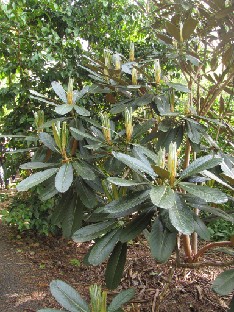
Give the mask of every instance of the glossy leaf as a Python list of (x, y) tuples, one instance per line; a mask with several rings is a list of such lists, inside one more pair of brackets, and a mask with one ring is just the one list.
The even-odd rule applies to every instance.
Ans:
[(54, 80), (51, 84), (54, 91), (64, 103), (67, 103), (67, 99), (65, 90), (64, 89), (61, 84), (55, 81)]
[[(78, 193), (80, 198), (82, 202), (85, 206), (86, 207), (90, 209), (96, 207), (98, 202), (97, 201), (96, 193), (92, 191), (94, 190), (88, 186), (84, 181), (80, 180), (78, 180), (77, 183), (77, 193)], [(92, 181), (88, 180), (86, 181), (90, 182)]]
[(194, 221), (194, 231), (198, 234), (201, 239), (208, 241), (210, 241), (210, 233), (204, 222), (197, 216), (195, 216)]
[(134, 157), (129, 156), (129, 155), (117, 152), (112, 152), (113, 156), (135, 171), (140, 174), (144, 173), (149, 174), (152, 178), (156, 177), (156, 175), (152, 168), (144, 164), (143, 162), (138, 159)]
[(52, 163), (36, 162), (27, 162), (29, 163), (25, 163), (21, 165), (20, 166), (21, 169), (41, 169), (50, 167), (54, 167), (59, 164)]
[(76, 105), (74, 105), (74, 108), (77, 113), (78, 114), (82, 116), (90, 116), (90, 112), (84, 108), (80, 106)]
[(130, 289), (123, 290), (117, 295), (114, 297), (112, 301), (108, 307), (108, 312), (115, 312), (123, 305), (128, 302), (133, 298), (135, 294), (135, 290), (132, 288), (128, 288)]
[(134, 239), (139, 235), (140, 235), (143, 230), (147, 227), (150, 222), (152, 217), (154, 214), (154, 209), (150, 209), (148, 210), (143, 212), (137, 216), (133, 218), (133, 220), (129, 223), (127, 225), (123, 230), (122, 228), (121, 234), (119, 239), (122, 243), (127, 242)]
[(170, 233), (167, 229), (163, 228), (163, 226), (159, 219), (157, 218), (154, 223), (152, 227), (152, 229), (148, 239), (150, 248), (151, 249), (151, 253), (154, 258), (161, 263), (163, 263), (167, 261), (171, 255), (176, 245), (177, 237), (177, 233)]
[(40, 134), (39, 132), (39, 138), (42, 143), (48, 148), (52, 151), (57, 152), (58, 152), (58, 149), (54, 140), (52, 136), (49, 134), (45, 132), (41, 132)]
[(195, 175), (201, 172), (201, 171), (209, 169), (214, 167), (218, 165), (222, 162), (222, 158), (215, 158), (211, 155), (206, 155), (208, 156), (201, 157), (192, 162), (181, 174), (180, 176), (180, 180), (185, 178), (186, 177)]
[(72, 165), (78, 176), (81, 176), (83, 179), (88, 180), (95, 180), (96, 176), (93, 170), (83, 161), (74, 161), (72, 164)]
[(106, 233), (116, 226), (118, 224), (114, 221), (105, 221), (101, 222), (88, 225), (80, 229), (74, 233), (72, 239), (76, 242), (84, 242), (92, 240), (97, 238), (102, 235)]
[(116, 228), (118, 229), (114, 229), (102, 237), (96, 242), (91, 251), (88, 258), (88, 262), (93, 265), (98, 265), (100, 264), (110, 255), (119, 239), (120, 233), (120, 229)]
[(50, 283), (50, 289), (52, 294), (62, 307), (71, 312), (90, 312), (90, 309), (87, 303), (80, 295), (75, 289), (66, 283), (60, 280), (55, 280)]
[(190, 235), (194, 230), (194, 222), (193, 215), (190, 210), (179, 196), (179, 195), (176, 194), (176, 200), (174, 206), (169, 209), (169, 215), (172, 225), (180, 232), (186, 235)]
[(71, 127), (70, 126), (71, 133), (74, 138), (78, 140), (80, 140), (80, 137), (87, 139), (89, 139), (93, 141), (101, 143), (101, 141), (93, 136), (78, 129)]
[(44, 171), (38, 172), (28, 177), (19, 183), (16, 187), (18, 191), (26, 191), (35, 186), (50, 178), (52, 176), (58, 171), (58, 168), (52, 168)]
[(68, 163), (61, 166), (55, 178), (55, 186), (58, 191), (62, 193), (66, 192), (70, 187), (73, 181), (73, 169), (71, 164), (69, 163)]
[(61, 105), (57, 105), (55, 108), (55, 112), (60, 115), (64, 115), (71, 111), (72, 111), (72, 110), (74, 107), (74, 105), (67, 104), (63, 104)]
[(151, 188), (150, 195), (151, 200), (153, 204), (160, 208), (169, 209), (175, 204), (175, 199), (176, 201), (175, 195), (172, 189), (168, 186), (155, 186)]
[(148, 184), (145, 182), (139, 182), (132, 180), (127, 180), (122, 178), (112, 177), (108, 177), (107, 179), (109, 182), (119, 186), (127, 186), (125, 187), (134, 186)]
[(218, 275), (218, 277), (217, 277), (212, 285), (212, 289), (219, 294), (223, 296), (225, 296), (233, 292), (234, 288), (234, 269), (230, 269), (228, 270), (227, 270)]
[(215, 188), (211, 188), (207, 186), (196, 185), (192, 183), (186, 182), (180, 182), (179, 185), (184, 190), (191, 194), (200, 198), (207, 202), (219, 203), (223, 203), (228, 201), (228, 198), (225, 193)]
[(115, 247), (108, 261), (105, 273), (105, 280), (106, 284), (109, 289), (115, 289), (119, 284), (121, 280), (126, 260), (127, 250), (127, 245), (126, 243), (122, 244), (120, 241)]

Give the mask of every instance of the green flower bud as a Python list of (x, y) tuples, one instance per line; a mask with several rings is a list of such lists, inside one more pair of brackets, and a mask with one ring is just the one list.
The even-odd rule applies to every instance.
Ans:
[(135, 59), (135, 50), (134, 43), (132, 42), (130, 42), (130, 46), (129, 57), (130, 62), (133, 62)]
[(161, 70), (160, 63), (159, 59), (155, 59), (154, 64), (154, 69), (155, 83), (158, 84), (160, 83), (161, 75)]
[(53, 134), (55, 142), (61, 152), (62, 149), (61, 144), (61, 137), (60, 132), (61, 130), (60, 121), (57, 121), (56, 125), (54, 122), (52, 125)]
[(169, 146), (168, 161), (168, 170), (170, 174), (170, 185), (172, 186), (174, 183), (177, 171), (177, 146), (176, 142), (171, 142)]
[(101, 114), (102, 128), (103, 134), (108, 144), (111, 144), (111, 129), (110, 120), (107, 114), (105, 113), (103, 114)]
[(73, 104), (73, 84), (74, 80), (70, 78), (69, 79), (68, 85), (67, 98), (67, 103), (69, 104)]
[(162, 149), (161, 147), (157, 155), (158, 157), (158, 164), (157, 164), (160, 168), (164, 169), (165, 167), (165, 148)]
[(132, 85), (137, 85), (138, 75), (137, 70), (134, 66), (132, 69)]
[(132, 107), (129, 109), (125, 109), (125, 126), (126, 132), (127, 142), (130, 142), (131, 140), (132, 135), (133, 131), (132, 118)]

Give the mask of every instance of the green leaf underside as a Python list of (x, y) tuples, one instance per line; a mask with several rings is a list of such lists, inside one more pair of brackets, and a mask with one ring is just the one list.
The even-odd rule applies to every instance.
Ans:
[(71, 164), (69, 163), (61, 166), (55, 178), (55, 186), (58, 191), (62, 193), (66, 192), (69, 188), (71, 185), (73, 181), (73, 169)]
[(76, 242), (84, 242), (92, 240), (97, 238), (102, 235), (106, 233), (117, 225), (117, 222), (110, 220), (112, 221), (106, 221), (89, 225), (86, 226), (82, 228), (74, 233), (72, 239)]
[(55, 81), (54, 80), (51, 84), (52, 87), (54, 91), (64, 103), (67, 103), (67, 99), (65, 90), (64, 89), (61, 84)]
[(105, 274), (105, 278), (106, 284), (109, 289), (114, 289), (119, 285), (123, 273), (126, 260), (127, 250), (127, 245), (126, 243), (122, 244), (121, 242), (118, 242), (113, 251), (108, 261), (106, 270)]
[(154, 188), (153, 186), (150, 192), (150, 196), (152, 203), (158, 207), (166, 209), (169, 209), (174, 205), (175, 201), (175, 196), (173, 190), (168, 186), (155, 186)]
[(122, 178), (112, 177), (108, 177), (107, 179), (109, 182), (119, 186), (126, 186), (126, 187), (130, 186), (143, 185), (148, 183), (145, 182), (139, 182), (132, 180), (127, 180)]
[(122, 153), (114, 152), (113, 151), (113, 156), (135, 171), (140, 174), (143, 172), (150, 175), (152, 178), (156, 177), (156, 175), (152, 168), (146, 165), (141, 161), (138, 159)]
[(88, 258), (88, 262), (93, 265), (98, 265), (102, 263), (109, 256), (113, 250), (115, 246), (118, 241), (120, 234), (120, 229), (113, 229), (112, 231), (108, 233), (97, 241), (93, 247), (90, 253)]
[(156, 219), (152, 227), (152, 230), (149, 236), (149, 244), (151, 251), (152, 256), (158, 261), (161, 263), (163, 263), (167, 261), (171, 255), (176, 245), (177, 233), (171, 233), (165, 229), (164, 229), (162, 224), (159, 219)]
[(212, 286), (212, 289), (219, 294), (223, 296), (230, 294), (234, 289), (234, 269), (230, 269), (221, 273), (215, 280)]
[(217, 189), (208, 187), (208, 186), (195, 185), (195, 184), (187, 182), (182, 182), (178, 184), (180, 185), (179, 186), (189, 193), (202, 199), (206, 201), (206, 202), (221, 203), (228, 201), (228, 197), (224, 193)]
[(215, 158), (211, 155), (206, 155), (208, 156), (201, 157), (192, 162), (181, 174), (180, 176), (180, 180), (186, 178), (184, 177), (192, 176), (204, 170), (212, 168), (218, 165), (222, 162), (222, 158)]
[(40, 134), (39, 132), (39, 138), (42, 143), (52, 151), (57, 152), (58, 152), (58, 149), (54, 140), (52, 136), (49, 134), (45, 132), (41, 132)]
[(124, 304), (128, 302), (133, 298), (135, 294), (135, 290), (132, 288), (130, 288), (126, 290), (122, 290), (119, 294), (114, 297), (112, 301), (108, 307), (108, 312), (114, 312), (118, 309)]
[(58, 280), (53, 280), (50, 285), (50, 289), (52, 294), (59, 303), (60, 305), (66, 309), (71, 312), (78, 312), (76, 311), (83, 312), (90, 312), (89, 306), (88, 306), (87, 302), (83, 299), (82, 298), (76, 290), (66, 283), (62, 281)]
[(22, 169), (40, 169), (44, 168), (51, 167), (58, 165), (59, 164), (51, 163), (35, 162), (29, 162), (24, 164), (23, 164), (19, 167)]
[(171, 209), (167, 210), (169, 211), (169, 215), (172, 225), (180, 232), (186, 235), (190, 235), (194, 230), (194, 221), (193, 216), (190, 210), (180, 198), (176, 193), (176, 200), (174, 205)]
[(63, 105), (59, 105), (55, 107), (55, 112), (60, 115), (64, 115), (71, 111), (72, 111), (72, 110), (74, 107), (74, 105), (66, 104), (61, 104)]
[(50, 178), (52, 176), (58, 171), (58, 168), (52, 168), (44, 171), (38, 172), (34, 174), (33, 174), (22, 181), (16, 187), (18, 191), (26, 191), (35, 186)]
[(125, 215), (136, 210), (140, 204), (144, 202), (147, 198), (149, 194), (149, 191), (145, 191), (133, 195), (133, 196), (129, 198), (122, 198), (118, 200), (115, 200), (110, 203), (104, 207), (103, 208), (101, 212), (105, 212), (113, 215), (111, 216), (114, 217), (123, 216)]

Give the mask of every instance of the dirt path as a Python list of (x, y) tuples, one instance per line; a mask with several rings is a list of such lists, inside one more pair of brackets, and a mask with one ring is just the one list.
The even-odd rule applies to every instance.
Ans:
[[(37, 272), (33, 268), (33, 264), (22, 256), (20, 253), (20, 249), (16, 249), (10, 240), (11, 234), (8, 228), (0, 222), (0, 312), (28, 312), (34, 311), (42, 306), (40, 302), (43, 298), (43, 294), (41, 294), (42, 298), (40, 298), (40, 294), (38, 291), (36, 283), (37, 277)], [(28, 276), (32, 276), (29, 281)]]

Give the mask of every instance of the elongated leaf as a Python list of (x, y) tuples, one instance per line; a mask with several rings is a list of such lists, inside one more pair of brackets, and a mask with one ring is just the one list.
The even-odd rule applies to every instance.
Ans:
[(178, 83), (171, 83), (169, 82), (165, 84), (169, 85), (168, 86), (180, 92), (188, 93), (192, 92), (188, 89), (188, 87), (182, 84)]
[(195, 121), (191, 119), (186, 119), (186, 125), (187, 133), (188, 137), (193, 143), (198, 144), (200, 143), (202, 135), (204, 131), (203, 127), (198, 123)]
[(141, 145), (135, 144), (134, 145), (134, 150), (137, 151), (142, 154), (146, 156), (147, 158), (152, 160), (153, 162), (157, 163), (158, 159), (158, 158), (157, 154), (156, 154), (147, 148)]
[(113, 151), (113, 156), (124, 163), (124, 164), (128, 166), (139, 174), (142, 174), (142, 172), (148, 174), (153, 178), (157, 176), (156, 175), (152, 168), (146, 165), (141, 161), (136, 158), (130, 156), (122, 153), (114, 152)]
[(172, 36), (179, 42), (180, 42), (180, 31), (178, 27), (174, 24), (168, 21), (167, 21), (165, 25), (167, 32)]
[(127, 249), (127, 245), (126, 243), (122, 244), (123, 243), (119, 242), (118, 243), (115, 247), (108, 261), (105, 273), (105, 280), (106, 284), (109, 289), (114, 289), (119, 285), (124, 270), (124, 266), (126, 261)]
[(168, 186), (156, 186), (151, 188), (150, 195), (152, 203), (158, 207), (166, 209), (170, 209), (175, 203), (176, 197), (175, 199), (175, 195), (172, 189)]
[(120, 233), (121, 230), (117, 228), (118, 229), (114, 229), (98, 240), (95, 244), (90, 253), (88, 258), (88, 262), (93, 265), (98, 265), (100, 264), (110, 255), (119, 239)]
[[(82, 202), (85, 206), (86, 207), (90, 209), (96, 207), (98, 202), (97, 201), (96, 193), (94, 192), (93, 192), (92, 188), (89, 187), (84, 181), (80, 180), (78, 180), (77, 183), (77, 193), (78, 193), (80, 198)], [(88, 180), (86, 180), (89, 182), (92, 182)]]
[(70, 187), (73, 181), (73, 169), (71, 164), (69, 163), (68, 163), (61, 166), (55, 178), (55, 186), (58, 191), (62, 193), (66, 192)]
[(26, 191), (35, 186), (50, 178), (52, 176), (58, 171), (58, 168), (52, 168), (44, 171), (33, 174), (19, 183), (16, 187), (18, 191)]
[(212, 289), (219, 294), (224, 296), (230, 294), (234, 289), (234, 269), (231, 269), (227, 270), (218, 275), (218, 276), (215, 280), (212, 286)]
[(199, 158), (194, 161), (182, 172), (180, 176), (180, 180), (185, 178), (186, 177), (194, 175), (201, 172), (201, 171), (209, 169), (214, 167), (218, 165), (222, 162), (222, 158), (215, 158), (211, 155), (207, 155), (203, 157), (201, 157)]
[(58, 152), (59, 151), (53, 138), (51, 135), (45, 132), (41, 132), (40, 134), (39, 132), (39, 138), (42, 143), (51, 150), (55, 152)]
[(140, 123), (134, 126), (133, 131), (133, 135), (131, 136), (135, 139), (136, 139), (140, 137), (144, 134), (155, 125), (155, 119), (150, 119), (144, 122), (145, 123)]
[[(61, 118), (57, 118), (51, 119), (45, 122), (41, 127), (42, 128), (47, 128), (52, 126), (52, 125), (57, 123), (58, 122), (62, 122), (69, 119), (69, 117), (59, 117)], [(41, 135), (41, 134), (42, 133), (38, 134)]]
[(68, 238), (70, 238), (72, 234), (72, 230), (73, 226), (75, 213), (76, 207), (76, 196), (74, 196), (68, 201), (68, 205), (66, 205), (66, 212), (62, 221), (62, 227), (63, 237)]
[(149, 236), (149, 243), (151, 251), (152, 256), (158, 261), (161, 263), (163, 263), (167, 261), (171, 255), (176, 245), (177, 235), (177, 233), (171, 233), (165, 228), (163, 228), (163, 226), (159, 219), (157, 218), (154, 223), (152, 227), (152, 230)]
[(126, 198), (122, 198), (118, 200), (115, 200), (103, 207), (101, 212), (107, 213), (111, 214), (110, 217), (119, 217), (124, 216), (137, 210), (138, 206), (146, 200), (149, 194), (149, 193), (148, 189), (147, 191), (135, 193), (133, 196)]
[(71, 188), (66, 192), (61, 194), (61, 196), (58, 201), (55, 205), (51, 218), (51, 222), (55, 225), (61, 226), (59, 225), (61, 225), (66, 214), (66, 207), (68, 206), (74, 195), (74, 193), (72, 189)]
[(195, 185), (195, 184), (187, 182), (182, 182), (180, 183), (179, 184), (181, 188), (182, 188), (189, 193), (198, 197), (202, 199), (207, 202), (219, 203), (223, 203), (229, 200), (228, 199), (228, 198), (225, 193), (224, 193), (217, 189), (208, 187), (208, 186)]
[(83, 161), (76, 161), (72, 163), (73, 167), (78, 175), (79, 176), (86, 180), (95, 180), (96, 176), (92, 169)]
[(61, 84), (55, 81), (54, 80), (51, 84), (54, 91), (64, 103), (67, 103), (67, 99), (65, 90), (64, 89)]
[(217, 182), (232, 190), (234, 190), (234, 188), (233, 188), (228, 184), (222, 180), (213, 173), (207, 170), (205, 170), (201, 172), (202, 175), (216, 181)]
[(80, 106), (76, 105), (74, 105), (74, 108), (77, 113), (78, 114), (82, 116), (90, 116), (90, 112), (84, 108)]
[(135, 290), (132, 288), (130, 288), (126, 290), (122, 290), (118, 295), (114, 297), (108, 308), (108, 312), (115, 312), (123, 305), (128, 302), (133, 298), (135, 294)]
[(74, 107), (74, 105), (67, 104), (63, 104), (61, 105), (57, 105), (55, 108), (55, 112), (60, 115), (64, 115), (71, 111), (72, 111), (72, 110)]
[(121, 234), (119, 240), (123, 243), (127, 242), (136, 238), (147, 226), (150, 222), (153, 215), (154, 215), (154, 210), (152, 209), (150, 209), (146, 211), (143, 211), (140, 215), (136, 217), (129, 223), (127, 225), (121, 232)]
[(41, 189), (43, 190), (39, 190), (39, 197), (41, 201), (45, 201), (51, 198), (57, 194), (58, 192), (56, 188), (55, 187), (54, 178), (52, 177), (42, 183), (43, 188)]
[(112, 177), (108, 177), (107, 179), (109, 182), (119, 186), (126, 186), (126, 187), (130, 186), (143, 185), (148, 183), (146, 182), (139, 182), (132, 180), (127, 180), (122, 178)]
[(190, 210), (177, 194), (176, 195), (176, 199), (175, 203), (173, 207), (169, 209), (169, 215), (172, 225), (180, 232), (186, 235), (190, 235), (194, 230), (194, 222), (193, 215)]
[(89, 225), (88, 225), (80, 229), (73, 234), (72, 239), (76, 242), (84, 242), (92, 240), (97, 238), (102, 235), (106, 233), (117, 225), (118, 224), (114, 221), (106, 221), (98, 223)]
[(185, 21), (183, 25), (182, 34), (183, 40), (186, 41), (191, 36), (195, 29), (198, 23), (198, 21), (193, 18), (190, 15)]
[(194, 216), (194, 231), (198, 234), (201, 239), (208, 241), (210, 241), (210, 233), (204, 222), (197, 216)]
[(35, 162), (27, 162), (29, 163), (25, 163), (21, 165), (20, 166), (21, 169), (41, 169), (50, 167), (54, 167), (59, 164), (51, 163)]
[(52, 294), (62, 307), (71, 312), (91, 312), (87, 303), (80, 295), (76, 290), (66, 283), (60, 280), (55, 280), (50, 283), (50, 289)]
[(91, 136), (91, 135), (80, 130), (72, 127), (70, 127), (71, 133), (72, 135), (75, 139), (80, 140), (80, 137), (92, 140), (93, 141), (101, 143), (101, 141), (93, 136)]

